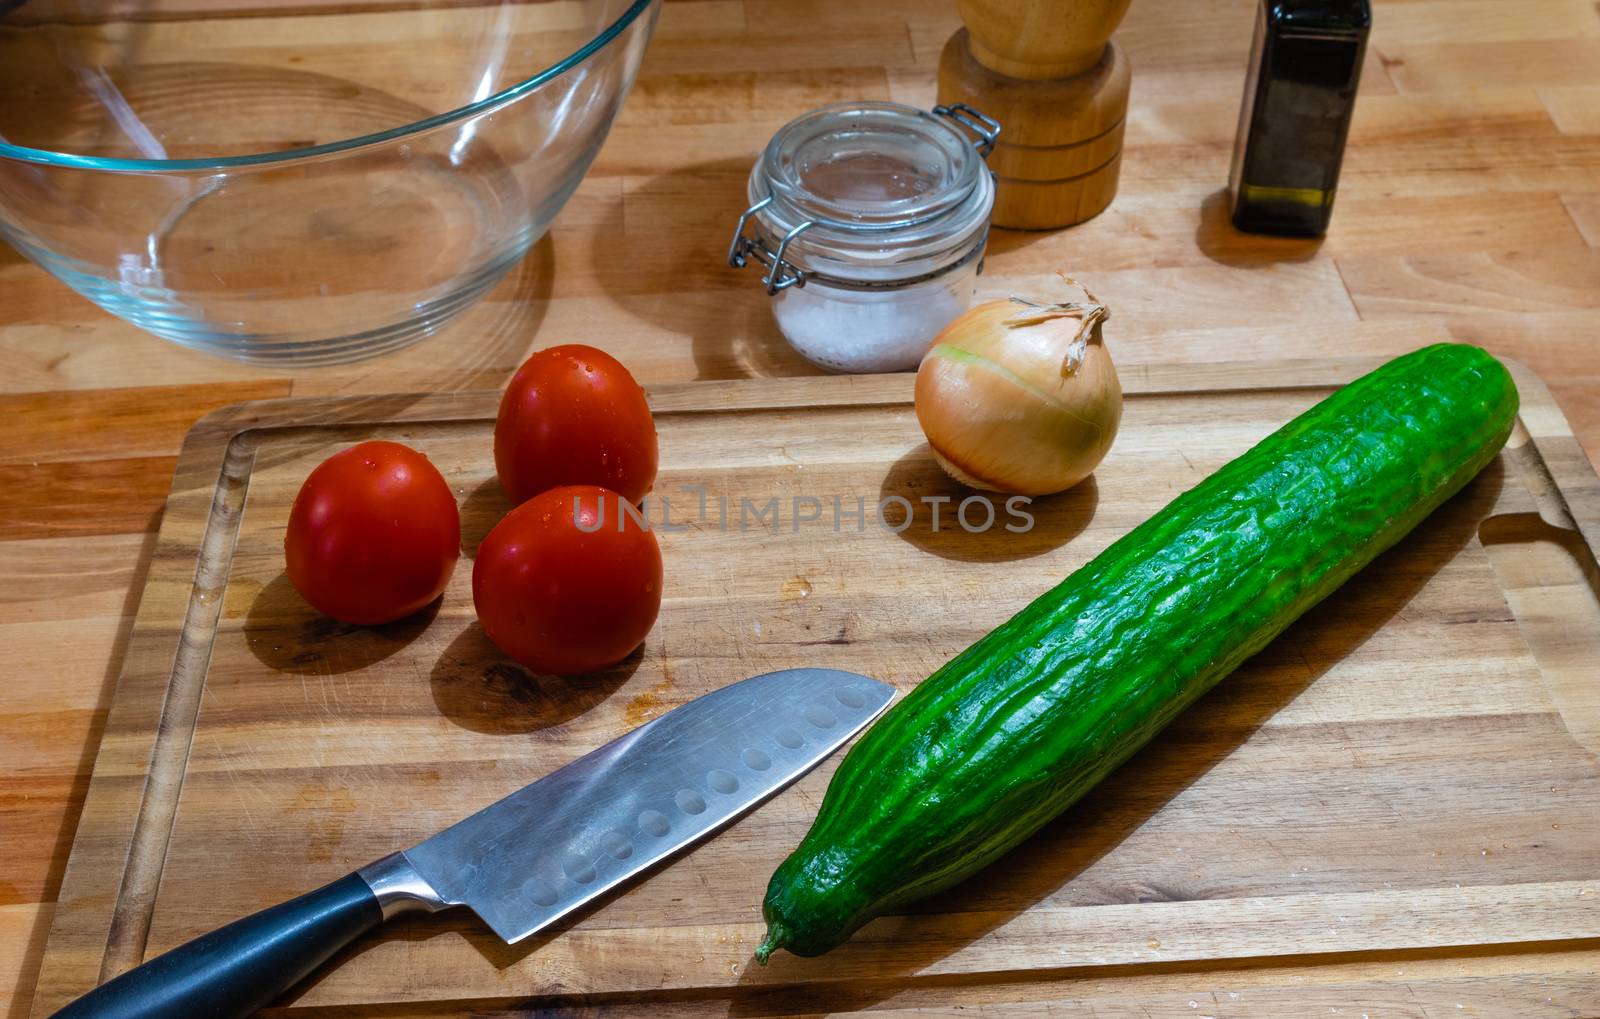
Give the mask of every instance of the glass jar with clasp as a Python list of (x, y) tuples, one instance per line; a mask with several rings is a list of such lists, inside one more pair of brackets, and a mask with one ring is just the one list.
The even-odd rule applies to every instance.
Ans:
[(839, 373), (913, 370), (938, 333), (971, 304), (986, 245), (995, 183), (984, 161), (1001, 131), (998, 122), (960, 104), (927, 111), (895, 103), (870, 101), (826, 106), (791, 121), (775, 134), (749, 174), (747, 209), (739, 219), (727, 259), (735, 269), (758, 263), (779, 329), (794, 349), (814, 364)]

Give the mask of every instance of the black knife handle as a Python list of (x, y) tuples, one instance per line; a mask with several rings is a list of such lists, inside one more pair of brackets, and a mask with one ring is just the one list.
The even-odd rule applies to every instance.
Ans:
[(181, 946), (106, 983), (56, 1013), (56, 1019), (159, 1019), (190, 1016), (194, 1019), (241, 1019), (256, 1012), (309, 974), (342, 947), (384, 921), (383, 912), (372, 889), (360, 875), (353, 873), (321, 888), (232, 923)]

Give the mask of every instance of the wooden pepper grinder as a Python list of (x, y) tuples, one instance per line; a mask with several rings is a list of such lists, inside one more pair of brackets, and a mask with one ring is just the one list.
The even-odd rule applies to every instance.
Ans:
[(940, 57), (938, 97), (941, 104), (964, 103), (1001, 122), (1003, 133), (987, 160), (998, 182), (993, 221), (996, 226), (1023, 229), (1046, 229), (1072, 225), (1092, 218), (1108, 207), (1117, 190), (1131, 75), (1127, 57), (1111, 38), (1132, 0), (955, 0), (966, 27), (951, 37)]

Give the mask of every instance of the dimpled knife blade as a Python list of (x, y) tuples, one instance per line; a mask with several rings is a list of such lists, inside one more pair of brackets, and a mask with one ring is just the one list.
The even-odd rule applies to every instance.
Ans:
[(507, 943), (518, 942), (746, 813), (822, 761), (887, 708), (893, 688), (854, 673), (821, 669), (796, 669), (753, 677), (691, 701), (506, 797), (411, 849), (391, 854), (329, 884), (216, 929), (107, 981), (58, 1012), (55, 1019), (167, 1019), (175, 1015), (238, 1019), (253, 1015), (367, 931), (406, 913), (468, 906)]
[(403, 853), (374, 865), (379, 874), (362, 873), (383, 899), (382, 882), (398, 889), (415, 873), (438, 898), (433, 908), (465, 904), (508, 944), (518, 942), (742, 816), (821, 762), (888, 708), (894, 688), (861, 675), (828, 669), (794, 669), (752, 677), (688, 702), (499, 801)]

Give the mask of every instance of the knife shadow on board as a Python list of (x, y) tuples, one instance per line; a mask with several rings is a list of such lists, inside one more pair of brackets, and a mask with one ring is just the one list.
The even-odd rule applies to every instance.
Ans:
[[(1290, 627), (1256, 657), (1221, 682), (1077, 804), (984, 871), (952, 889), (868, 925), (861, 938), (813, 960), (778, 952), (767, 967), (747, 965), (738, 982), (740, 989), (828, 980), (836, 986), (807, 1008), (862, 1012), (904, 989), (905, 980), (970, 947), (1036, 905), (1056, 897), (1061, 907), (1207, 898), (1203, 889), (1187, 890), (1177, 873), (1169, 884), (1157, 876), (1116, 885), (1074, 882), (1114, 851), (1181, 794), (1246, 743), (1281, 710), (1362, 645), (1398, 613), (1472, 540), (1504, 483), (1503, 463), (1497, 458), (1472, 483), (1399, 542)], [(728, 1016), (756, 1017), (769, 1014), (759, 995), (733, 997)], [(1202, 864), (1205, 846), (1197, 846), (1195, 857), (1181, 860), (1185, 874)]]

